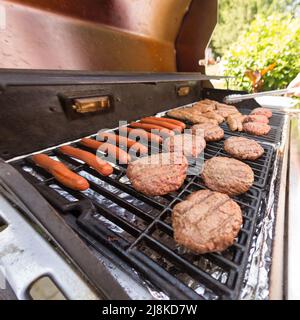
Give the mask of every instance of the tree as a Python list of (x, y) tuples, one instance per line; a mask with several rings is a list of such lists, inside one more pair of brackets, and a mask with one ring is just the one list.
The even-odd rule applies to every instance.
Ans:
[(268, 16), (274, 13), (296, 12), (296, 8), (300, 6), (300, 0), (226, 0), (219, 0), (219, 20), (211, 42), (211, 46), (215, 54), (222, 56), (237, 39), (242, 32), (248, 27), (255, 18), (257, 14)]
[(276, 67), (265, 75), (264, 80), (263, 90), (269, 90), (281, 88), (285, 88), (289, 83), (300, 71), (300, 17), (295, 17), (291, 14), (276, 13), (269, 16), (258, 15), (256, 19), (251, 23), (248, 30), (242, 33), (236, 42), (222, 59), (222, 63), (225, 70), (225, 75), (235, 76), (237, 78), (230, 84), (231, 88), (251, 90), (251, 85), (249, 80), (245, 75), (246, 70), (261, 70), (274, 63)]

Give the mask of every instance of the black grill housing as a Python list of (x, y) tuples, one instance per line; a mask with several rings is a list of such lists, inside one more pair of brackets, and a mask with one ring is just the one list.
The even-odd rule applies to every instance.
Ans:
[[(1, 136), (8, 136), (11, 138), (0, 146), (0, 153), (3, 158), (7, 159), (47, 148), (55, 147), (45, 153), (57, 157), (76, 172), (84, 172), (98, 179), (90, 182), (91, 187), (89, 193), (76, 192), (65, 187), (56, 182), (51, 175), (33, 164), (29, 156), (8, 162), (32, 185), (38, 190), (57, 211), (62, 219), (89, 245), (105, 255), (135, 278), (135, 269), (155, 286), (174, 299), (235, 299), (239, 297), (249, 256), (249, 252), (255, 229), (265, 213), (265, 199), (268, 195), (276, 149), (281, 140), (284, 118), (282, 114), (274, 112), (271, 122), (272, 130), (267, 136), (261, 137), (248, 136), (260, 142), (265, 150), (264, 156), (256, 162), (248, 161), (255, 173), (255, 184), (246, 194), (234, 198), (242, 206), (244, 224), (235, 244), (225, 252), (201, 255), (194, 255), (176, 247), (172, 238), (171, 215), (173, 206), (192, 192), (205, 188), (199, 176), (189, 176), (180, 190), (163, 197), (150, 198), (135, 191), (125, 179), (126, 166), (119, 166), (110, 177), (102, 177), (86, 165), (60, 153), (55, 146), (93, 134), (98, 130), (107, 127), (115, 127), (119, 120), (133, 120), (197, 101), (206, 98), (223, 101), (224, 96), (238, 92), (227, 90), (203, 89), (200, 75), (194, 74), (150, 75), (123, 75), (119, 77), (110, 75), (57, 74), (35, 73), (27, 75), (21, 72), (16, 76), (14, 72), (1, 79), (3, 92), (0, 96), (1, 105), (10, 106), (10, 110), (4, 108), (1, 121), (3, 125), (0, 129)], [(113, 95), (114, 112), (106, 116), (98, 115), (70, 121), (64, 113), (60, 98), (62, 94), (69, 95), (74, 92), (85, 93), (103, 93)], [(51, 229), (54, 242), (57, 235), (61, 239), (60, 246), (69, 248), (73, 245), (65, 242), (70, 238), (63, 239), (64, 227), (53, 224), (50, 215), (47, 222), (42, 212), (33, 212), (37, 218), (44, 221), (43, 226), (46, 230)], [(206, 160), (217, 155), (228, 156), (223, 148), (223, 141), (208, 144), (204, 156)], [(253, 99), (237, 104), (242, 113), (248, 114), (252, 108), (260, 107)], [(179, 86), (191, 86), (191, 93), (186, 97), (178, 97), (177, 92)], [(232, 133), (224, 124), (225, 137), (246, 134)], [(93, 279), (93, 272), (89, 272), (88, 277), (100, 289), (102, 284)], [(32, 168), (42, 179), (32, 175), (23, 167)], [(87, 269), (84, 262), (76, 255), (82, 270)], [(101, 195), (101, 203), (94, 198), (95, 193)], [(31, 201), (31, 194), (27, 193), (27, 202)], [(117, 206), (123, 209), (115, 212)], [(77, 142), (70, 144), (79, 147)], [(191, 168), (195, 170), (191, 161)]]
[[(246, 161), (253, 169), (255, 173), (255, 181), (253, 187), (245, 194), (234, 198), (242, 208), (244, 223), (236, 243), (223, 253), (214, 253), (202, 255), (196, 255), (184, 252), (176, 246), (172, 238), (171, 213), (173, 206), (180, 201), (184, 200), (191, 192), (205, 188), (199, 176), (189, 176), (180, 190), (162, 197), (151, 198), (137, 192), (128, 184), (120, 181), (126, 176), (126, 167), (122, 166), (114, 169), (114, 174), (109, 177), (102, 177), (86, 165), (62, 154), (55, 149), (47, 153), (51, 156), (55, 156), (78, 173), (83, 171), (99, 179), (97, 183), (88, 177), (92, 191), (107, 199), (100, 204), (91, 193), (87, 194), (74, 191), (59, 184), (44, 170), (34, 165), (30, 158), (26, 158), (14, 163), (20, 172), (61, 212), (68, 223), (91, 245), (102, 253), (105, 245), (105, 254), (109, 256), (116, 255), (143, 275), (149, 281), (174, 299), (236, 299), (239, 295), (248, 258), (251, 242), (257, 221), (263, 213), (263, 204), (261, 198), (267, 184), (272, 168), (272, 162), (274, 154), (274, 146), (260, 142), (265, 150), (264, 156), (257, 161)], [(205, 160), (209, 159), (215, 156), (229, 156), (223, 149), (223, 141), (207, 143), (204, 156)], [(78, 203), (69, 201), (49, 186), (53, 184), (57, 185), (77, 199)], [(22, 170), (23, 166), (29, 166), (37, 173), (44, 177), (45, 181), (39, 181), (29, 173)], [(198, 284), (205, 287), (204, 294), (195, 293)], [(115, 212), (113, 203), (123, 208), (123, 213)], [(220, 274), (217, 280), (210, 272), (206, 272), (210, 269)], [(113, 223), (108, 224), (99, 218), (103, 217)], [(124, 231), (121, 233), (113, 231), (120, 228)], [(77, 143), (73, 143), (75, 147), (84, 148)], [(93, 201), (86, 207), (87, 200)], [(269, 140), (275, 139), (270, 135)], [(228, 133), (224, 137), (230, 137)]]

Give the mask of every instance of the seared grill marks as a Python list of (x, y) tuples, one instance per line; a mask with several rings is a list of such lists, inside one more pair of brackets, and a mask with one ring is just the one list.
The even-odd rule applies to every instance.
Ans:
[(224, 144), (224, 150), (234, 157), (237, 158), (241, 160), (255, 160), (259, 158), (263, 155), (264, 151), (264, 150), (261, 145), (256, 142), (256, 141), (241, 137), (231, 137), (225, 141)]
[(267, 124), (259, 122), (246, 122), (248, 123), (244, 123), (243, 127), (244, 131), (250, 134), (260, 136), (268, 134), (272, 128)]
[[(271, 145), (264, 145), (264, 155), (255, 162), (248, 162), (254, 171), (255, 177), (254, 185), (245, 193), (232, 200), (226, 195), (204, 189), (203, 179), (198, 175), (201, 168), (196, 166), (193, 174), (184, 179), (184, 164), (180, 170), (176, 167), (177, 176), (170, 174), (163, 165), (147, 172), (137, 165), (137, 185), (129, 184), (126, 173), (130, 176), (130, 165), (120, 165), (114, 166), (112, 175), (106, 176), (97, 173), (90, 165), (78, 162), (72, 157), (57, 150), (47, 152), (51, 157), (55, 156), (71, 167), (74, 172), (85, 177), (89, 181), (90, 187), (87, 191), (81, 192), (64, 188), (63, 184), (46, 175), (46, 180), (37, 182), (37, 188), (42, 187), (43, 194), (47, 197), (46, 189), (50, 189), (48, 200), (60, 209), (60, 202), (56, 199), (61, 198), (66, 201), (65, 195), (58, 194), (59, 189), (77, 199), (79, 204), (87, 199), (93, 202), (96, 209), (95, 215), (68, 215), (74, 229), (100, 252), (105, 247), (112, 258), (117, 254), (129, 263), (129, 269), (133, 268), (143, 273), (146, 278), (173, 298), (200, 298), (197, 290), (199, 286), (217, 298), (237, 298), (243, 277), (253, 232), (261, 202), (261, 191), (266, 184), (273, 152)], [(134, 140), (130, 134), (140, 133), (144, 138), (137, 141), (147, 146), (147, 138), (155, 136), (148, 131), (127, 127), (113, 131), (119, 135)], [(109, 144), (92, 138), (72, 143), (73, 147), (95, 153), (100, 146)], [(212, 142), (208, 141), (205, 151), (205, 161), (217, 156), (224, 155), (223, 142)], [(216, 112), (226, 119), (229, 114), (224, 106), (218, 110), (210, 103), (203, 110)], [(17, 165), (31, 167), (43, 176), (42, 169), (34, 166), (29, 158), (21, 161)], [(157, 146), (156, 152), (161, 151), (161, 145), (169, 135), (159, 136), (158, 129), (155, 138)], [(120, 144), (113, 149), (119, 148), (120, 152), (116, 152), (116, 158), (123, 152), (128, 160), (130, 156), (125, 150), (124, 145)], [(158, 189), (168, 192), (162, 195), (154, 196)], [(176, 125), (178, 120), (163, 118), (162, 122), (171, 121)], [(215, 278), (214, 270), (220, 270), (221, 277)], [(30, 174), (27, 169), (20, 169), (27, 178)], [(167, 189), (174, 184), (177, 189), (172, 192)], [(189, 159), (189, 169), (194, 169), (193, 162)], [(188, 252), (177, 246), (176, 243), (190, 250)], [(150, 175), (154, 176), (155, 184), (151, 183)], [(203, 191), (207, 195), (204, 199), (199, 190)], [(234, 169), (232, 166), (228, 175), (232, 175)], [(27, 179), (32, 182), (35, 178), (31, 176)], [(222, 124), (226, 135), (230, 134)], [(269, 123), (274, 126), (273, 117)], [(53, 190), (51, 185), (56, 185), (57, 189)], [(213, 118), (213, 123), (219, 128)], [(241, 209), (243, 216), (241, 220)]]
[(238, 160), (233, 159), (224, 157), (215, 157), (205, 162), (204, 167), (202, 174), (202, 177), (206, 186), (212, 190), (220, 192), (227, 194), (231, 196), (238, 195), (244, 193), (248, 191), (252, 185), (254, 181), (254, 174), (250, 166)]
[(152, 155), (148, 157), (145, 157), (130, 163), (127, 170), (127, 176), (135, 189), (136, 190), (150, 196), (155, 196), (168, 194), (170, 192), (175, 191), (181, 187), (186, 177), (188, 165), (187, 159), (182, 154), (170, 153), (159, 153), (161, 154)]
[(268, 117), (266, 118), (271, 118), (272, 116), (272, 111), (270, 109), (264, 108), (256, 108), (252, 110), (251, 115), (262, 115)]
[(208, 123), (204, 123), (202, 124), (197, 124), (192, 126), (192, 128), (191, 128), (193, 133), (196, 134), (198, 130), (203, 131), (204, 135), (204, 139), (208, 142), (217, 141), (221, 140), (224, 136), (224, 130), (219, 126), (214, 124)]
[(215, 251), (222, 251), (232, 244), (240, 229), (242, 222), (242, 213), (239, 205), (224, 194), (207, 190), (202, 190), (193, 193), (184, 201), (176, 205), (173, 210), (172, 219), (172, 223), (174, 231), (174, 238), (177, 243), (197, 253), (203, 253)]

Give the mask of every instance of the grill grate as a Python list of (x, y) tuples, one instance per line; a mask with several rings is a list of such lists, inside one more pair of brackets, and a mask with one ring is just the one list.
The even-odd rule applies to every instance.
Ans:
[[(238, 297), (243, 279), (252, 237), (257, 219), (261, 210), (261, 200), (262, 188), (266, 183), (272, 161), (273, 149), (270, 145), (263, 145), (266, 152), (263, 158), (257, 162), (248, 162), (255, 171), (255, 184), (247, 193), (234, 198), (242, 207), (243, 215), (243, 226), (235, 244), (224, 252), (201, 255), (196, 255), (186, 251), (176, 245), (172, 237), (171, 214), (173, 206), (187, 197), (191, 192), (205, 188), (200, 178), (196, 175), (188, 176), (183, 186), (177, 191), (162, 197), (148, 197), (136, 192), (127, 181), (125, 165), (114, 168), (114, 173), (108, 177), (101, 176), (86, 165), (61, 153), (56, 149), (49, 151), (48, 155), (54, 157), (68, 165), (71, 169), (87, 178), (90, 183), (90, 189), (83, 192), (74, 191), (61, 185), (50, 175), (42, 169), (34, 165), (30, 158), (26, 158), (14, 163), (20, 172), (57, 208), (63, 213), (66, 220), (74, 229), (92, 245), (100, 251), (104, 246), (109, 249), (109, 254), (115, 254), (141, 273), (156, 286), (175, 299), (233, 299)], [(223, 149), (223, 141), (208, 144), (203, 158), (208, 159), (217, 155), (226, 155)], [(94, 209), (85, 206), (86, 200), (92, 201)], [(192, 169), (198, 169), (197, 165), (191, 164)], [(79, 147), (75, 142), (74, 146)]]
[[(274, 112), (273, 113), (272, 118), (269, 119), (269, 124), (271, 128), (270, 132), (266, 135), (263, 136), (259, 136), (251, 135), (245, 132), (234, 132), (230, 131), (230, 130), (225, 122), (221, 125), (221, 126), (226, 134), (231, 135), (238, 136), (242, 136), (247, 138), (265, 142), (274, 144), (276, 145), (280, 143), (282, 134), (282, 130), (284, 122), (284, 118), (281, 113), (272, 111)], [(241, 113), (246, 115), (250, 114), (251, 110), (251, 109), (240, 107), (239, 110)]]
[[(260, 143), (264, 149), (264, 153), (262, 157), (254, 161), (248, 161), (243, 160), (243, 162), (249, 165), (252, 169), (255, 177), (254, 186), (264, 188), (267, 182), (271, 165), (272, 165), (272, 161), (274, 149), (271, 145), (268, 145), (264, 143)], [(224, 149), (224, 141), (231, 136), (225, 133), (224, 140), (219, 141), (208, 144), (206, 152), (206, 160), (216, 156), (220, 156), (231, 157)]]
[[(280, 144), (281, 140), (282, 132), (284, 124), (284, 118), (282, 113), (280, 112), (272, 111), (272, 116), (269, 120), (269, 124), (271, 128), (270, 132), (266, 135), (260, 136), (251, 135), (245, 132), (240, 132), (236, 131), (234, 132), (230, 130), (226, 122), (226, 121), (221, 124), (220, 125), (220, 126), (224, 131), (227, 136), (242, 136), (246, 138), (257, 140), (257, 141), (262, 142), (269, 143), (273, 145), (277, 145)], [(252, 110), (248, 108), (243, 106), (239, 106), (238, 109), (243, 115), (248, 115), (250, 114)], [(187, 121), (188, 127), (192, 127), (192, 123), (188, 122)], [(165, 115), (165, 113), (161, 113), (160, 115)], [(194, 104), (191, 104), (187, 106), (191, 106)]]
[[(24, 176), (32, 184), (42, 193), (49, 202), (59, 210), (67, 223), (91, 245), (124, 267), (125, 262), (128, 272), (132, 272), (133, 268), (173, 299), (238, 299), (248, 260), (252, 237), (258, 221), (262, 218), (264, 211), (262, 196), (266, 193), (274, 156), (274, 146), (280, 142), (284, 119), (280, 113), (274, 112), (270, 120), (271, 130), (268, 135), (261, 137), (251, 136), (245, 133), (231, 132), (226, 124), (222, 125), (226, 135), (222, 141), (208, 143), (204, 153), (204, 160), (217, 156), (229, 156), (223, 149), (224, 139), (233, 136), (243, 136), (258, 140), (266, 151), (258, 161), (244, 161), (254, 170), (255, 178), (253, 187), (246, 193), (233, 198), (241, 207), (243, 214), (243, 226), (234, 244), (222, 253), (210, 253), (202, 255), (196, 255), (176, 245), (173, 239), (173, 232), (171, 224), (171, 215), (173, 206), (183, 200), (191, 193), (206, 188), (198, 174), (203, 162), (189, 159), (189, 171), (192, 175), (188, 175), (182, 187), (177, 191), (161, 197), (148, 197), (134, 190), (126, 177), (126, 165), (115, 166), (113, 174), (108, 177), (103, 177), (85, 164), (61, 153), (56, 149), (49, 151), (48, 155), (61, 161), (73, 170), (89, 180), (90, 189), (80, 192), (69, 189), (57, 182), (50, 174), (38, 167), (28, 157), (12, 163)], [(249, 114), (251, 109), (241, 106), (240, 111), (244, 114)], [(73, 142), (73, 146), (92, 152), (94, 151)], [(158, 147), (154, 152), (161, 152)]]

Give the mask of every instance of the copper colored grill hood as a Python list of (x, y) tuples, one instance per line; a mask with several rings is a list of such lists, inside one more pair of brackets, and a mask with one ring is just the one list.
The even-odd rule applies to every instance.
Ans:
[(191, 72), (202, 71), (197, 61), (204, 58), (204, 52), (216, 23), (217, 19), (217, 0), (150, 0), (89, 0), (85, 1), (75, 0), (0, 0), (0, 7), (6, 18), (5, 28), (0, 29), (0, 68), (21, 69), (51, 69), (74, 70), (165, 72), (187, 71)]

